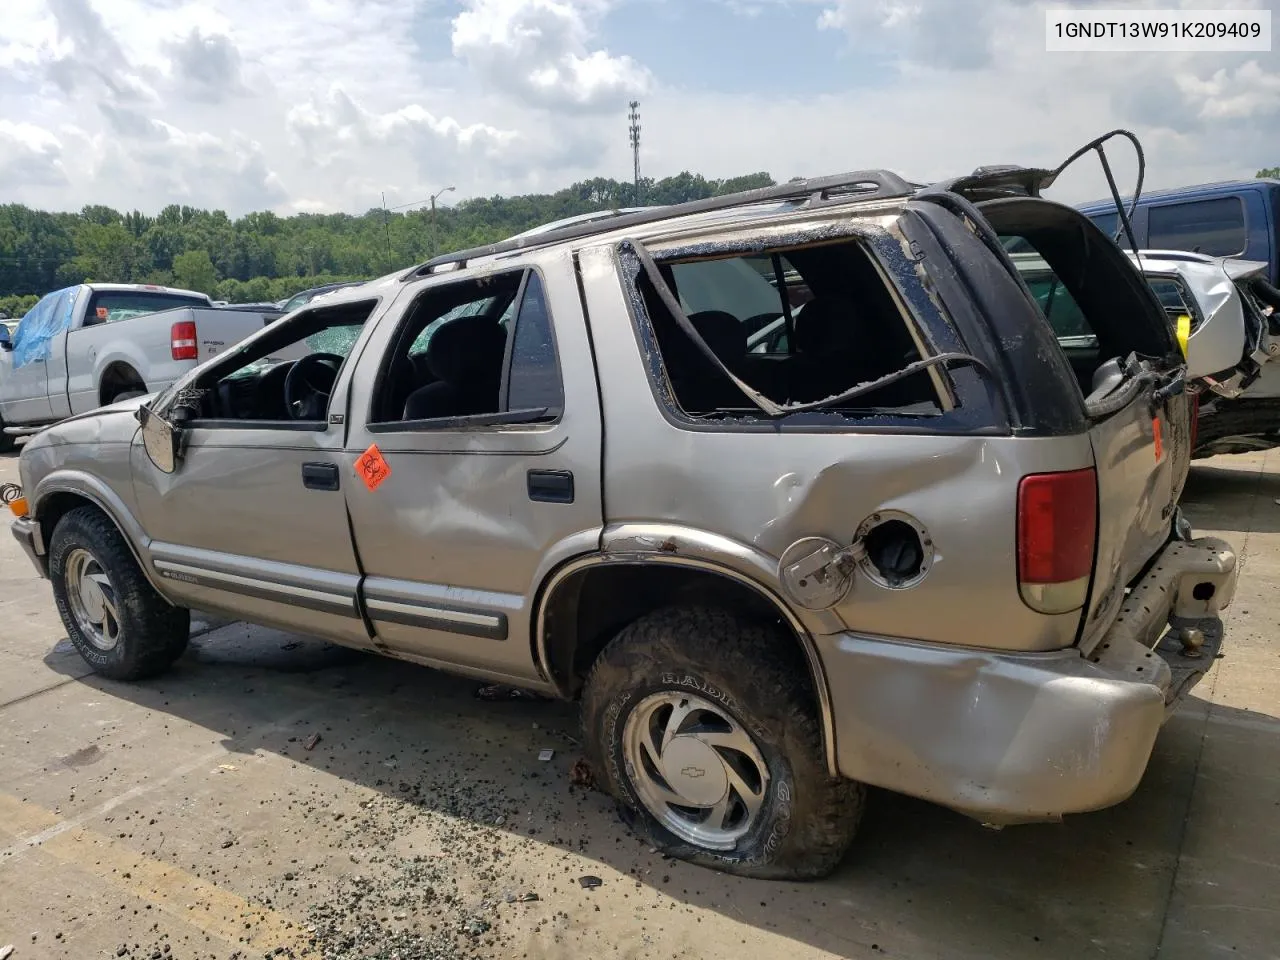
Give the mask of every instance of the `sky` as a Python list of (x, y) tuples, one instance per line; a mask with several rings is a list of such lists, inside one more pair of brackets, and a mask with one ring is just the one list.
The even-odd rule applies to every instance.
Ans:
[[(1246, 176), (1280, 161), (1280, 53), (1045, 53), (1045, 3), (1020, 0), (0, 0), (0, 200), (62, 211), (97, 203), (154, 213), (169, 202), (243, 212), (363, 212), (382, 203), (415, 205), (447, 186), (446, 204), (473, 196), (551, 191), (594, 176), (630, 179), (627, 101), (640, 100), (642, 173), (657, 178), (688, 170), (715, 178), (765, 170), (780, 180), (878, 167), (926, 182), (999, 162), (1054, 166), (1077, 146), (1117, 126), (1136, 131), (1146, 149), (1148, 188)], [(1050, 195), (1071, 203), (1104, 195), (1106, 183), (1093, 163), (1066, 174)], [(1212, 0), (1084, 0), (1077, 7), (1212, 7)], [(1136, 171), (1131, 153), (1117, 144), (1114, 164), (1126, 192)], [(1219, 7), (1264, 8), (1267, 0), (1230, 0)]]

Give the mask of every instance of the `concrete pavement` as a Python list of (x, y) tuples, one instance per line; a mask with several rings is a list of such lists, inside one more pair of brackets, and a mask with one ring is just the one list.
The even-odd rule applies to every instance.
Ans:
[[(1195, 467), (1183, 503), (1197, 529), (1233, 541), (1245, 564), (1229, 621), (1227, 654), (1164, 730), (1139, 793), (1117, 808), (1058, 824), (991, 831), (927, 803), (875, 793), (858, 845), (834, 878), (806, 885), (740, 881), (660, 858), (621, 826), (605, 798), (570, 785), (577, 735), (574, 709), (559, 704), (477, 701), (470, 682), (243, 624), (206, 624), (171, 676), (134, 686), (94, 678), (66, 642), (47, 589), (7, 534), (0, 541), (0, 945), (15, 944), (14, 960), (33, 958), (286, 956), (822, 958), (1257, 958), (1280, 958), (1280, 598), (1280, 456), (1223, 457)], [(0, 480), (16, 479), (16, 458), (0, 456)]]

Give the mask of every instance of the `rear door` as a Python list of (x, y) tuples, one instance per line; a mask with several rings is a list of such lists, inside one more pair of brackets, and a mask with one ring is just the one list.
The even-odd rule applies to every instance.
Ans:
[[(1009, 198), (978, 204), (1006, 248), (1024, 250), (1025, 256), (1013, 260), (1014, 269), (1027, 270), (1027, 286), (1058, 335), (1084, 396), (1097, 473), (1098, 533), (1094, 573), (1084, 634), (1086, 644), (1109, 626), (1123, 599), (1125, 587), (1167, 540), (1190, 461), (1190, 399), (1184, 388), (1186, 369), (1166, 316), (1150, 287), (1119, 248), (1077, 211), (1036, 198)], [(1051, 301), (1035, 294), (1041, 288), (1053, 291)]]

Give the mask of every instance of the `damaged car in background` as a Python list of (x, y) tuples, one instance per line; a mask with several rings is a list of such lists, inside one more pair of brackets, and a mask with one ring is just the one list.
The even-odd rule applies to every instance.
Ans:
[[(1280, 363), (1272, 362), (1280, 358), (1280, 291), (1267, 280), (1267, 263), (1168, 251), (1141, 251), (1140, 265), (1187, 347), (1188, 367), (1197, 371), (1205, 387), (1198, 392), (1197, 430), (1193, 454), (1197, 458), (1223, 454), (1261, 451), (1280, 446)], [(1235, 355), (1242, 339), (1245, 345), (1244, 356)]]
[[(1236, 555), (1223, 540), (1195, 537), (1177, 508), (1191, 456), (1191, 400), (1185, 360), (1158, 298), (1112, 241), (1079, 212), (1039, 196), (1057, 171), (997, 168), (922, 188), (884, 170), (863, 171), (592, 220), (445, 256), (302, 306), (152, 398), (65, 420), (24, 448), (14, 533), (46, 577), (73, 645), (97, 672), (126, 681), (160, 674), (183, 653), (192, 608), (259, 623), (581, 703), (585, 758), (632, 826), (666, 854), (742, 875), (801, 879), (831, 872), (855, 836), (868, 783), (934, 801), (992, 825), (1051, 820), (1120, 803), (1137, 787), (1164, 719), (1215, 661), (1236, 579)], [(1068, 290), (1097, 349), (1070, 359), (1002, 242), (1023, 239)]]
[[(1197, 409), (1194, 436), (1193, 458), (1265, 450), (1280, 445), (1280, 364), (1270, 362), (1280, 357), (1280, 292), (1267, 281), (1267, 263), (1176, 251), (1144, 250), (1126, 255), (1155, 291), (1185, 356)], [(1019, 242), (1005, 244), (1012, 259), (1037, 300), (1074, 369), (1097, 368), (1099, 346), (1077, 304), (1050, 268), (1038, 254)]]

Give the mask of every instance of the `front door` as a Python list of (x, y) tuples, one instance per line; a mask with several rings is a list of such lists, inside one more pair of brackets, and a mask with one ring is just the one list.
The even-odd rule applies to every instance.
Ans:
[(248, 355), (196, 383), (195, 418), (184, 426), (186, 444), (175, 472), (161, 473), (150, 461), (138, 437), (131, 458), (140, 515), (150, 540), (150, 558), (174, 600), (196, 608), (366, 647), (371, 644), (356, 602), (360, 572), (352, 545), (342, 490), (351, 480), (343, 453), (343, 424), (330, 422), (329, 409), (343, 409), (349, 371), (346, 361), (374, 304), (370, 302), (309, 311), (290, 320), (299, 337), (276, 345), (267, 356)]
[(397, 656), (515, 682), (537, 682), (532, 627), (534, 598), (544, 577), (558, 562), (598, 549), (602, 518), (600, 474), (600, 413), (591, 352), (571, 260), (549, 256), (538, 268), (492, 272), (480, 279), (431, 278), (407, 289), (397, 302), (398, 320), (380, 324), (363, 356), (380, 356), (376, 381), (365, 359), (350, 403), (352, 472), (344, 478), (345, 496), (366, 578), (362, 594), (379, 644)]
[(3, 419), (11, 424), (44, 424), (56, 419), (49, 397), (49, 376), (55, 360), (62, 357), (53, 351), (63, 349), (66, 327), (81, 287), (72, 287), (50, 293), (39, 302), (22, 319), (13, 351), (5, 351), (0, 372), (0, 398), (3, 402)]

